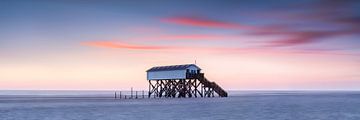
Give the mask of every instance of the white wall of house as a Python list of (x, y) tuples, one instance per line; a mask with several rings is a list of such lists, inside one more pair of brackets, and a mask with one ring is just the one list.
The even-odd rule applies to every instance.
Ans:
[[(147, 79), (150, 80), (155, 80), (172, 79), (186, 79), (186, 72), (187, 70), (185, 69), (183, 70), (175, 70), (159, 71), (148, 71), (147, 74)], [(201, 68), (199, 68), (195, 66), (190, 66), (186, 69), (188, 69), (190, 73), (197, 73), (197, 71)]]
[(186, 70), (172, 70), (168, 71), (155, 71), (147, 72), (147, 79), (149, 80), (153, 80), (168, 79), (185, 79), (186, 77)]

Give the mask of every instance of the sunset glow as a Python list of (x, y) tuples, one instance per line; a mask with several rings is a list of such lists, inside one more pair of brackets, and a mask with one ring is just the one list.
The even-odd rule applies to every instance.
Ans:
[(140, 90), (147, 89), (146, 70), (153, 66), (195, 63), (202, 68), (208, 79), (216, 82), (228, 90), (308, 90), (360, 90), (360, 12), (360, 1), (325, 1), (319, 0), (281, 1), (236, 1), (224, 3), (217, 1), (193, 1), (189, 2), (177, 1), (144, 1), (140, 4), (135, 1), (114, 1), (110, 2), (94, 1), (6, 1), (0, 1), (0, 89), (69, 89), (104, 90), (127, 89), (133, 87)]

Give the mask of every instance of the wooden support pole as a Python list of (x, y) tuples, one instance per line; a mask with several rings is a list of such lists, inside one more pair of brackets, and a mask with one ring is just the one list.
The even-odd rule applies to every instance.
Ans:
[(135, 97), (137, 100), (138, 97), (138, 93), (137, 95), (138, 91), (135, 91), (136, 95)]
[(205, 96), (204, 93), (204, 89), (202, 84), (201, 87), (201, 93), (202, 95), (200, 96), (204, 97)]
[(133, 97), (133, 88), (131, 86), (131, 95), (130, 99), (134, 98)]
[(148, 88), (149, 86), (148, 91), (148, 98), (150, 98), (151, 92), (150, 94), (151, 88), (151, 83), (149, 79), (148, 82), (149, 80), (149, 84)]
[(115, 100), (117, 97), (116, 91), (115, 90)]
[(154, 97), (155, 98), (159, 96), (159, 80), (156, 80), (156, 84), (155, 87), (156, 85)]

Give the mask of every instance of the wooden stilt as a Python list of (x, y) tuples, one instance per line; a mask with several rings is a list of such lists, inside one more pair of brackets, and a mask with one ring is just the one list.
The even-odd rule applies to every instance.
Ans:
[(135, 91), (136, 95), (135, 96), (136, 100), (138, 98), (138, 94), (137, 93), (138, 91)]
[(130, 99), (134, 98), (133, 97), (133, 88), (131, 86), (131, 95)]
[(122, 97), (122, 92), (120, 90), (119, 95), (120, 100)]

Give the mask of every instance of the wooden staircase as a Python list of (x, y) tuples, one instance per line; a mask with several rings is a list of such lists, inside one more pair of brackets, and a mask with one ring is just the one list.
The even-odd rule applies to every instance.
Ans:
[[(215, 82), (211, 82), (207, 79), (204, 77), (204, 73), (198, 73), (200, 74), (196, 74), (195, 76), (204, 86), (206, 88), (210, 89), (214, 91), (221, 97), (227, 97), (228, 95), (228, 93), (217, 84)], [(209, 93), (208, 95), (210, 95)]]

